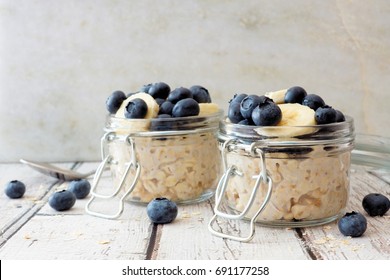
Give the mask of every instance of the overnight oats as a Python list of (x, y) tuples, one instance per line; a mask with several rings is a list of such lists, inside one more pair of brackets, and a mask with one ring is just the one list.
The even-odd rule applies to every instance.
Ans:
[[(352, 118), (326, 104), (320, 96), (308, 93), (301, 87), (293, 87), (289, 89), (271, 92), (261, 96), (242, 94), (237, 94), (230, 102), (227, 118), (221, 121), (218, 139), (222, 153), (225, 171), (219, 183), (216, 195), (215, 216), (210, 223), (210, 228), (213, 232), (212, 223), (219, 217), (231, 219), (245, 219), (271, 226), (299, 227), (323, 224), (335, 220), (344, 213), (348, 201), (349, 193), (351, 151), (354, 143), (354, 128)], [(232, 213), (225, 213), (220, 210), (222, 201), (227, 203)]]
[[(139, 92), (127, 95), (120, 91), (115, 92), (107, 99), (107, 108), (111, 114), (107, 117), (104, 136), (102, 140), (102, 154), (103, 162), (100, 170), (109, 169), (113, 180), (113, 186), (110, 191), (123, 196), (127, 201), (147, 203), (155, 198), (162, 197), (169, 199), (177, 203), (191, 203), (205, 200), (213, 196), (221, 171), (221, 159), (218, 147), (217, 135), (218, 125), (222, 115), (222, 111), (211, 99), (206, 88), (199, 86), (193, 86), (189, 88), (180, 87), (173, 90), (165, 83), (160, 82), (143, 86)], [(97, 197), (105, 197), (97, 193)]]

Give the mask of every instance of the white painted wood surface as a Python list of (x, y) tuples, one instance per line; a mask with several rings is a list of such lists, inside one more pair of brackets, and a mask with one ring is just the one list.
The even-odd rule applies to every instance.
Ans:
[[(27, 191), (22, 199), (11, 200), (2, 192), (0, 196), (0, 259), (159, 259), (210, 260), (282, 259), (390, 259), (390, 214), (380, 217), (367, 217), (368, 225), (366, 233), (361, 238), (346, 238), (338, 231), (336, 222), (323, 226), (299, 229), (271, 228), (257, 226), (255, 238), (250, 243), (241, 243), (212, 236), (207, 229), (208, 222), (213, 214), (213, 200), (193, 205), (179, 205), (179, 215), (173, 223), (164, 225), (152, 225), (146, 214), (145, 206), (127, 203), (123, 214), (119, 219), (111, 220), (103, 219), (88, 215), (84, 210), (87, 199), (77, 200), (75, 206), (70, 211), (56, 212), (47, 203), (48, 198), (54, 191), (68, 187), (66, 183), (40, 174), (20, 164), (0, 164), (0, 184), (3, 188), (8, 181), (18, 179), (26, 183)], [(353, 166), (351, 174), (351, 197), (348, 209), (362, 212), (361, 199), (369, 192), (378, 192), (390, 196), (390, 187), (388, 181), (390, 172), (371, 172), (366, 168)], [(221, 229), (237, 232), (246, 232), (248, 224), (241, 222), (220, 222)], [(69, 163), (61, 164), (65, 167), (75, 166), (79, 171), (88, 171), (98, 166), (97, 162), (79, 164)], [(110, 180), (107, 176), (101, 180)]]

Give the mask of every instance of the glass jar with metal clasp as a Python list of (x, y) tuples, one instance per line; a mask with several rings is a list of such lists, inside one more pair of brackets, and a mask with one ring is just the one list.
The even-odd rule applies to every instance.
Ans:
[[(142, 203), (147, 203), (157, 197), (164, 197), (179, 203), (185, 204), (203, 201), (213, 196), (221, 171), (221, 158), (217, 138), (218, 124), (222, 114), (222, 110), (211, 115), (178, 118), (154, 119), (131, 119), (117, 118), (111, 115), (107, 117), (104, 135), (101, 140), (101, 147), (102, 161), (95, 175), (91, 191), (92, 196), (86, 206), (87, 213), (104, 218), (116, 218), (121, 215), (126, 201)], [(117, 209), (112, 211), (113, 207), (105, 208), (95, 201), (100, 199), (104, 201), (116, 199), (118, 203)], [(114, 187), (100, 183), (102, 175), (108, 168)]]
[[(265, 127), (249, 126), (234, 124), (226, 120), (221, 120), (218, 138), (222, 155), (224, 172), (220, 179), (215, 195), (215, 214), (210, 221), (209, 228), (212, 234), (222, 237), (245, 242), (251, 240), (254, 236), (256, 223), (267, 226), (280, 227), (304, 227), (325, 224), (335, 220), (345, 213), (345, 209), (349, 198), (351, 154), (355, 139), (353, 120), (350, 116), (346, 116), (346, 121), (338, 123), (300, 127), (287, 127), (283, 126)], [(244, 220), (249, 221), (249, 233), (245, 236), (237, 236), (215, 229), (215, 223), (220, 219)]]

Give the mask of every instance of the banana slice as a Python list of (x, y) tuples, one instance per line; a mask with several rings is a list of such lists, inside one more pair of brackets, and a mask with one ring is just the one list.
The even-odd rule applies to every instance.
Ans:
[(287, 89), (282, 89), (282, 90), (271, 92), (269, 92), (265, 93), (265, 96), (272, 99), (275, 103), (280, 104), (286, 103), (284, 101), (285, 95), (287, 91)]
[[(141, 92), (132, 95), (125, 100), (123, 102), (121, 106), (116, 113), (114, 117), (120, 118), (120, 127), (117, 132), (122, 134), (126, 134), (135, 132), (148, 131), (150, 126), (150, 120), (148, 119), (155, 118), (158, 114), (159, 106), (152, 96), (146, 93)], [(125, 119), (124, 113), (129, 102), (135, 98), (139, 98), (145, 101), (147, 105), (148, 109), (146, 115), (144, 119)]]
[(199, 103), (199, 109), (200, 107), (199, 116), (203, 116), (210, 115), (217, 113), (220, 110), (218, 105), (215, 103)]
[(275, 137), (294, 137), (309, 134), (314, 132), (317, 130), (314, 126), (316, 125), (315, 116), (315, 111), (309, 107), (296, 103), (288, 103), (284, 104), (278, 104), (282, 112), (282, 118), (278, 125), (273, 127), (259, 127), (254, 130), (261, 135)]

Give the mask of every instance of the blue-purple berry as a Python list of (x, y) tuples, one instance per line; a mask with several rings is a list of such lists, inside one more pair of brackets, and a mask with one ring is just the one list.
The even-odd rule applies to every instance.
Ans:
[(74, 193), (68, 190), (64, 190), (53, 193), (50, 197), (48, 202), (50, 206), (54, 209), (58, 211), (65, 211), (71, 209), (74, 205), (76, 201), (76, 197)]
[(24, 194), (26, 190), (26, 187), (24, 183), (18, 180), (12, 180), (6, 184), (5, 190), (5, 194), (10, 198), (14, 199), (21, 198)]
[(90, 192), (91, 188), (91, 186), (88, 180), (84, 179), (79, 179), (81, 180), (74, 180), (69, 183), (68, 188), (69, 191), (73, 192), (77, 199), (82, 199), (86, 197)]
[(365, 211), (371, 216), (382, 216), (386, 214), (386, 213), (390, 208), (390, 200), (385, 196), (381, 194), (377, 193), (370, 193), (364, 197), (362, 201), (362, 205)]
[(147, 208), (147, 214), (149, 218), (153, 223), (158, 224), (163, 224), (170, 223), (176, 219), (178, 213), (178, 209), (176, 203), (166, 198), (156, 198), (154, 199), (148, 203)]
[(365, 217), (360, 213), (352, 211), (345, 214), (338, 222), (338, 227), (341, 233), (346, 236), (357, 237), (362, 236), (366, 230), (367, 228), (367, 221)]

